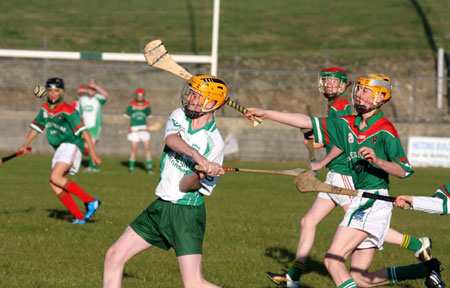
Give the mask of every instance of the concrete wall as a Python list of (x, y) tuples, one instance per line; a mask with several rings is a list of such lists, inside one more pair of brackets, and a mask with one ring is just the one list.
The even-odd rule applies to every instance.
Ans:
[[(234, 118), (224, 117), (217, 117), (218, 127), (224, 139), (231, 133), (238, 140), (240, 152), (228, 155), (225, 159), (236, 159), (250, 161), (274, 160), (279, 161), (308, 161), (307, 149), (303, 144), (303, 136), (299, 130), (288, 126), (269, 121), (265, 121), (255, 129), (250, 122), (241, 117)], [(29, 125), (36, 115), (37, 111), (29, 112), (7, 111), (0, 111), (0, 150), (3, 154), (19, 149), (23, 143), (29, 131)], [(126, 139), (125, 127), (125, 120), (121, 114), (105, 114), (104, 119), (104, 128), (98, 146), (98, 152), (102, 155), (119, 155), (127, 159), (130, 151), (130, 146)], [(419, 136), (450, 137), (450, 124), (424, 124), (394, 123), (398, 131), (405, 150), (407, 149), (408, 136)], [(160, 158), (163, 147), (163, 128), (159, 131), (151, 133), (151, 146), (154, 157)], [(48, 144), (45, 135), (39, 135), (32, 143), (33, 150), (38, 153), (52, 153), (52, 148)], [(159, 121), (165, 124), (167, 117), (155, 116), (152, 121)], [(324, 157), (323, 149), (316, 152), (318, 160)], [(138, 157), (143, 157), (143, 147), (138, 147)]]

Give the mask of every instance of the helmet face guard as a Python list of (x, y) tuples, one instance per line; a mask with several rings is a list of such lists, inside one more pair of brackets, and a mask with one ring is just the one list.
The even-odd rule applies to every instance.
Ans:
[[(361, 76), (357, 79), (352, 90), (352, 98), (353, 104), (358, 113), (366, 113), (378, 108), (391, 99), (392, 88), (392, 84), (390, 78), (380, 73), (378, 74), (372, 73)], [(366, 99), (361, 95), (366, 93), (370, 93), (370, 97)], [(379, 100), (381, 95), (383, 98)]]
[(209, 75), (195, 75), (186, 84), (182, 91), (181, 95), (182, 105), (186, 116), (190, 118), (197, 118), (205, 114), (214, 112), (224, 105), (226, 103), (227, 87), (224, 81), (217, 77)]
[[(49, 78), (46, 82), (45, 87), (47, 91), (48, 96), (47, 97), (47, 101), (50, 105), (53, 104), (57, 103), (64, 95), (65, 84), (63, 79), (58, 77), (52, 77), (54, 78)], [(55, 93), (59, 93), (58, 97), (53, 97), (54, 94), (55, 96)]]
[(348, 80), (346, 72), (342, 69), (337, 67), (333, 67), (331, 68), (327, 68), (322, 70), (318, 77), (318, 83), (319, 91), (327, 98), (334, 98), (344, 93), (347, 87)]

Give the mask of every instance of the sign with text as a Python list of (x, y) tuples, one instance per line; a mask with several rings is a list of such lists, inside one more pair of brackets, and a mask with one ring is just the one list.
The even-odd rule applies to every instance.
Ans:
[(423, 166), (446, 167), (450, 168), (450, 138), (428, 137), (420, 137), (410, 136), (408, 146), (408, 159), (413, 167)]

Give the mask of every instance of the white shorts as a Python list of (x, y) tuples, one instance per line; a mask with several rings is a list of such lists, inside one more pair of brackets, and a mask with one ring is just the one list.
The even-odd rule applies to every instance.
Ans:
[(142, 142), (149, 141), (150, 139), (150, 133), (147, 131), (139, 131), (139, 129), (144, 129), (147, 127), (145, 126), (136, 126), (132, 127), (132, 132), (128, 134), (127, 140), (131, 142)]
[(358, 196), (354, 197), (342, 221), (339, 225), (349, 227), (368, 232), (371, 235), (365, 239), (357, 248), (362, 249), (375, 247), (381, 250), (383, 242), (390, 225), (390, 221), (393, 207), (391, 202), (360, 197), (363, 192), (374, 193), (378, 191), (380, 195), (389, 195), (387, 189), (382, 189), (378, 190), (359, 190)]
[(67, 143), (62, 143), (55, 152), (52, 161), (52, 168), (54, 167), (57, 162), (62, 162), (67, 164), (71, 166), (68, 172), (69, 174), (74, 175), (79, 169), (82, 158), (82, 155), (79, 149), (75, 144)]
[[(339, 187), (354, 190), (354, 186), (352, 176), (340, 174), (332, 171), (328, 171), (325, 183)], [(353, 197), (352, 196), (336, 194), (331, 194), (323, 192), (319, 192), (317, 196), (318, 197), (332, 200), (336, 205), (343, 206), (350, 203)]]

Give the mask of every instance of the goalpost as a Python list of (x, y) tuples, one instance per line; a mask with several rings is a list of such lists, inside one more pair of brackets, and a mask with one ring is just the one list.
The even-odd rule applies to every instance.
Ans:
[[(32, 58), (49, 59), (62, 59), (69, 60), (92, 59), (107, 61), (138, 62), (146, 62), (145, 58), (142, 53), (94, 53), (74, 52), (27, 50), (0, 49), (0, 57)], [(215, 76), (217, 75), (218, 63), (218, 51), (219, 29), (220, 0), (214, 0), (213, 15), (211, 55), (172, 55), (174, 60), (179, 63), (204, 64), (211, 64), (210, 74)]]

